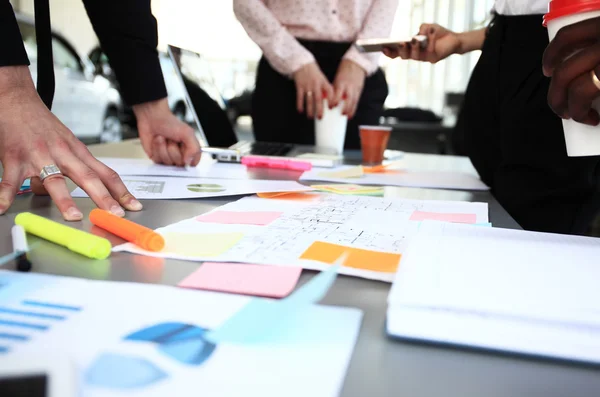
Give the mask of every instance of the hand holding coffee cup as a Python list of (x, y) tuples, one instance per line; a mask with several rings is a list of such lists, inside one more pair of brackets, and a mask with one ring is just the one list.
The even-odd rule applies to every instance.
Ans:
[(567, 152), (568, 156), (587, 156), (600, 155), (600, 129), (595, 127), (600, 123), (600, 81), (598, 77), (600, 73), (600, 0), (552, 0), (544, 20), (548, 30), (551, 42), (544, 55), (543, 65), (545, 74), (552, 78), (548, 96), (549, 105), (563, 120)]

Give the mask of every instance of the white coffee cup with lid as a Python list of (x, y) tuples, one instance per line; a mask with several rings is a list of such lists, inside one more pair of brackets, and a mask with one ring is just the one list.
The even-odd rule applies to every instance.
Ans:
[[(549, 11), (544, 17), (544, 25), (547, 26), (550, 40), (553, 40), (561, 28), (589, 19), (600, 17), (600, 0), (551, 0), (549, 6)], [(563, 120), (563, 126), (568, 157), (595, 156), (600, 154), (600, 126), (592, 126), (580, 123), (573, 120)], [(592, 106), (600, 113), (600, 97), (593, 102)]]

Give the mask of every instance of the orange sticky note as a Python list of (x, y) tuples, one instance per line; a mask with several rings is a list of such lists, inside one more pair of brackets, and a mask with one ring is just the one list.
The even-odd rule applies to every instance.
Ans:
[(334, 264), (338, 258), (344, 254), (349, 255), (343, 266), (359, 269), (387, 273), (396, 273), (401, 258), (401, 254), (388, 253), (349, 247), (323, 242), (315, 242), (302, 254), (301, 259), (318, 261), (330, 264)]
[(259, 198), (271, 199), (286, 200), (306, 200), (308, 201), (317, 199), (318, 195), (296, 192), (274, 192), (272, 193), (256, 193)]
[(400, 160), (383, 165), (379, 165), (368, 167), (363, 167), (363, 171), (367, 174), (378, 173), (393, 174), (402, 173), (402, 171), (397, 169), (391, 169), (394, 167), (402, 163), (402, 160)]
[(476, 214), (454, 213), (438, 213), (432, 212), (414, 211), (410, 218), (411, 221), (418, 221), (431, 220), (449, 222), (469, 224), (473, 224), (477, 223), (477, 218)]

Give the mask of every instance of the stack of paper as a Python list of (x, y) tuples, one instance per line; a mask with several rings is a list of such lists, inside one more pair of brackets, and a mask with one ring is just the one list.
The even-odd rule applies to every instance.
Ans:
[(360, 166), (341, 166), (332, 170), (324, 171), (316, 169), (311, 171), (305, 172), (300, 179), (302, 181), (319, 181), (339, 183), (346, 183), (388, 186), (431, 188), (469, 190), (489, 190), (489, 187), (484, 184), (476, 175), (460, 172), (450, 172), (388, 169), (383, 172), (365, 173), (365, 169)]
[(573, 360), (592, 362), (600, 362), (600, 261), (600, 239), (487, 228), (480, 228), (448, 223), (424, 222), (404, 256), (402, 264), (397, 273), (388, 301), (387, 331), (392, 336)]
[(431, 219), (472, 224), (486, 224), (488, 220), (488, 207), (486, 203), (479, 203), (392, 199), (357, 196), (315, 194), (315, 200), (299, 200), (264, 199), (255, 197), (245, 198), (218, 208), (209, 213), (176, 223), (157, 230), (165, 239), (165, 249), (160, 252), (148, 252), (130, 243), (115, 247), (114, 251), (126, 251), (146, 255), (196, 261), (235, 262), (284, 266), (300, 266), (308, 269), (325, 270), (344, 253), (350, 257), (340, 270), (341, 274), (391, 282), (405, 250), (423, 220)]

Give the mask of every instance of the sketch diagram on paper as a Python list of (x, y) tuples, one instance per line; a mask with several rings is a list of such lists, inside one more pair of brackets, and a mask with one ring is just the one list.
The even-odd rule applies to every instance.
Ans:
[[(323, 196), (319, 203), (302, 207), (297, 210), (285, 214), (265, 228), (262, 233), (245, 237), (228, 252), (232, 257), (260, 262), (273, 262), (297, 259), (316, 241), (320, 241), (362, 249), (401, 254), (410, 238), (420, 225), (416, 222), (408, 222), (411, 213), (423, 207), (422, 202), (416, 201), (413, 205), (403, 201), (386, 200), (358, 197)], [(397, 226), (396, 230), (383, 229), (379, 232), (375, 229), (367, 230), (357, 223), (350, 225), (352, 219), (363, 210), (385, 212), (405, 213), (407, 222)]]

